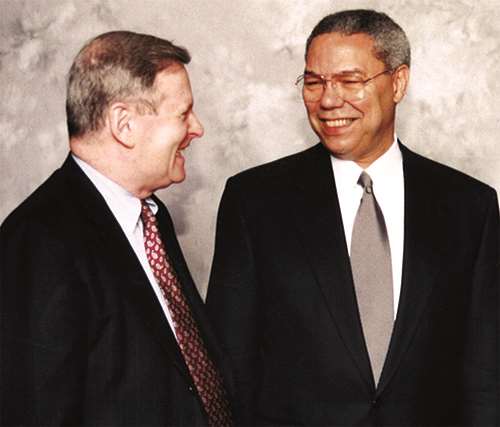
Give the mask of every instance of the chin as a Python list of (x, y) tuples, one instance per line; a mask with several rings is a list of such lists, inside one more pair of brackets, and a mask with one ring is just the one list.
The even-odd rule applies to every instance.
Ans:
[(327, 138), (322, 138), (321, 141), (322, 143), (333, 155), (341, 157), (347, 155), (352, 147), (351, 148), (352, 144), (350, 142), (337, 139)]
[(170, 178), (170, 183), (179, 183), (183, 182), (186, 178), (186, 174), (184, 173), (178, 173), (171, 177)]
[(162, 180), (156, 183), (156, 184), (153, 191), (156, 191), (165, 189), (175, 183), (180, 182), (180, 181), (175, 180), (170, 177), (164, 177), (166, 178)]

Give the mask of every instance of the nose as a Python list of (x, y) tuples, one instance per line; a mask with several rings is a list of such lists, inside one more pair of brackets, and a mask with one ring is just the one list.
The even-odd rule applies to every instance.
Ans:
[(343, 98), (339, 92), (339, 84), (335, 85), (332, 81), (325, 81), (324, 87), (322, 95), (320, 99), (320, 104), (323, 109), (329, 109), (343, 106), (344, 101)]
[(192, 112), (191, 115), (191, 120), (189, 132), (193, 137), (202, 137), (204, 133), (204, 128), (201, 122), (198, 118), (194, 112)]

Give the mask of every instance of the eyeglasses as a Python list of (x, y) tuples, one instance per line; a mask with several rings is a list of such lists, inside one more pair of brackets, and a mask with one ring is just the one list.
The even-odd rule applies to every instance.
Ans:
[(332, 87), (335, 87), (339, 96), (346, 101), (354, 101), (363, 99), (366, 95), (364, 90), (367, 83), (386, 73), (392, 73), (392, 70), (385, 70), (367, 79), (361, 79), (357, 77), (349, 75), (340, 75), (327, 78), (323, 75), (319, 75), (312, 72), (305, 72), (296, 79), (295, 85), (301, 89), (303, 97), (306, 102), (312, 102), (319, 101), (323, 95), (328, 82), (332, 82)]

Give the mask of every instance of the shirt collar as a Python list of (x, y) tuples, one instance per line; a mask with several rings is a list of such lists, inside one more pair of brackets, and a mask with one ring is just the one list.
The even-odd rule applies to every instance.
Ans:
[(393, 187), (402, 170), (402, 155), (396, 138), (388, 150), (381, 156), (373, 162), (370, 166), (366, 168), (366, 172), (369, 174), (373, 181), (374, 192), (377, 194), (377, 187), (388, 189)]
[[(133, 195), (122, 187), (98, 171), (83, 160), (72, 154), (72, 157), (85, 174), (91, 181), (105, 200), (116, 219), (126, 234), (132, 234), (137, 226), (141, 212), (141, 200)], [(155, 215), (159, 207), (151, 198), (147, 198), (146, 202)]]
[[(402, 155), (397, 141), (397, 137), (394, 135), (394, 141), (388, 150), (368, 167), (364, 170), (369, 174), (373, 181), (375, 195), (377, 187), (392, 187), (393, 178), (402, 167)], [(351, 189), (356, 187), (359, 177), (363, 170), (355, 161), (338, 159), (332, 155), (331, 159), (337, 187), (345, 189)]]

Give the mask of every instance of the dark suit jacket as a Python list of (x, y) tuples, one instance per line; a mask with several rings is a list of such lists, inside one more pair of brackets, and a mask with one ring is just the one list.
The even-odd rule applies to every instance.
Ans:
[(497, 351), (499, 235), (498, 203), (494, 190), (470, 177), (420, 156), (402, 146), (405, 188), (405, 227), (402, 290), (393, 334), (379, 386), (375, 388), (358, 312), (350, 265), (329, 154), (320, 143), (308, 150), (244, 172), (228, 180), (219, 209), (215, 254), (207, 298), (208, 310), (222, 344), (232, 362), (240, 405), (240, 422), (252, 425), (350, 425), (393, 426), (494, 425), (500, 401), (497, 392)]
[[(100, 194), (72, 159), (68, 158), (62, 167), (7, 218), (0, 230), (0, 307), (1, 311), (0, 348), (0, 425), (88, 425), (125, 426), (207, 425), (207, 420), (201, 402), (172, 332), (149, 282), (126, 237)], [(202, 301), (195, 287), (176, 239), (172, 222), (164, 205), (156, 198), (159, 207), (158, 218), (162, 237), (209, 352), (215, 363), (223, 370), (224, 362), (207, 322)]]

